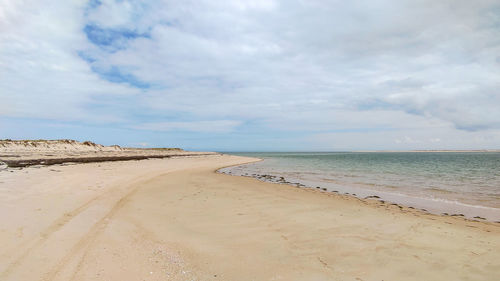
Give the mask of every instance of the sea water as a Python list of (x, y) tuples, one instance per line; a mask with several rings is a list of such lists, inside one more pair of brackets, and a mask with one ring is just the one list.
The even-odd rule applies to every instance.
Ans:
[[(307, 187), (325, 189), (331, 192), (347, 193), (362, 198), (369, 196), (378, 196), (382, 200), (425, 210), (434, 213), (456, 215), (462, 214), (466, 217), (500, 222), (500, 152), (333, 152), (331, 153), (230, 153), (237, 155), (256, 157), (264, 160), (260, 162), (222, 169), (223, 173), (245, 176), (251, 176), (273, 181), (283, 177), (280, 181)], [(267, 174), (274, 177), (262, 177)]]

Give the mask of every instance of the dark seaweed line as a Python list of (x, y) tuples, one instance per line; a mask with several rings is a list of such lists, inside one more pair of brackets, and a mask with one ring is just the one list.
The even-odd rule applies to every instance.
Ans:
[(8, 167), (15, 168), (20, 167), (24, 167), (36, 165), (48, 165), (61, 164), (70, 162), (75, 163), (86, 163), (99, 162), (118, 161), (141, 160), (157, 158), (166, 158), (184, 156), (194, 156), (211, 155), (215, 155), (212, 153), (205, 153), (203, 154), (181, 154), (159, 155), (143, 155), (121, 156), (90, 157), (59, 158), (49, 159), (40, 159), (18, 160), (0, 160), (0, 161), (5, 163)]

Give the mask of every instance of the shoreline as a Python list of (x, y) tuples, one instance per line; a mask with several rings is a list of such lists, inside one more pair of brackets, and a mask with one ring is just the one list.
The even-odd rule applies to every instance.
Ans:
[[(418, 211), (424, 214), (434, 215), (440, 217), (446, 217), (462, 219), (466, 221), (482, 222), (489, 223), (500, 226), (500, 220), (492, 220), (476, 215), (470, 215), (468, 216), (461, 213), (443, 213), (433, 212), (423, 208), (414, 207), (409, 204), (399, 203), (388, 200), (379, 196), (382, 192), (378, 192), (373, 190), (365, 189), (366, 195), (367, 196), (361, 197), (354, 193), (342, 193), (337, 190), (330, 190), (324, 187), (317, 186), (298, 182), (293, 182), (287, 181), (283, 175), (257, 174), (234, 174), (229, 170), (232, 168), (263, 161), (264, 159), (252, 162), (239, 164), (220, 168), (214, 172), (231, 176), (243, 177), (255, 179), (262, 182), (277, 184), (286, 185), (292, 188), (299, 188), (316, 191), (324, 194), (328, 194), (332, 193), (338, 196), (352, 198), (371, 203), (374, 201), (383, 206), (395, 206), (402, 210), (405, 209)], [(470, 205), (472, 207), (489, 209), (490, 207)], [(425, 198), (412, 198), (415, 199), (429, 200)], [(468, 206), (466, 203), (460, 203)], [(348, 186), (346, 189), (352, 188)], [(221, 171), (225, 169), (228, 171)]]
[(500, 152), (500, 149), (479, 149), (475, 150), (371, 150), (351, 151), (353, 152), (368, 153), (372, 152), (376, 152), (399, 153), (397, 152), (406, 153), (410, 152), (423, 153), (475, 153), (490, 153), (488, 152), (496, 153)]
[(274, 183), (285, 184), (297, 187), (314, 189), (318, 189), (326, 192), (330, 192), (347, 195), (360, 199), (377, 199), (383, 203), (399, 205), (413, 209), (417, 209), (437, 215), (441, 216), (460, 217), (476, 221), (484, 221), (500, 223), (500, 209), (493, 205), (485, 205), (470, 203), (474, 200), (463, 201), (458, 198), (451, 198), (434, 194), (418, 194), (392, 190), (376, 189), (370, 188), (362, 183), (349, 183), (331, 180), (325, 181), (308, 178), (306, 173), (301, 176), (294, 176), (293, 168), (290, 173), (285, 170), (275, 170), (270, 165), (247, 166), (244, 164), (231, 167), (225, 167), (218, 170), (218, 172), (231, 175), (255, 178), (261, 181)]
[(466, 279), (497, 280), (500, 257), (500, 227), (493, 223), (438, 216), (394, 205), (382, 205), (376, 200), (364, 200), (344, 195), (259, 181), (252, 178), (238, 177), (217, 173), (220, 168), (258, 161), (252, 158), (227, 155), (206, 156), (29, 167), (0, 172), (0, 242), (5, 246), (0, 256), (0, 280), (279, 280), (397, 280)]
[[(352, 194), (344, 194), (337, 192), (326, 191), (320, 188), (316, 188), (304, 186), (299, 186), (293, 183), (282, 183), (263, 180), (256, 177), (226, 174), (217, 172), (219, 174), (227, 176), (248, 178), (256, 180), (260, 182), (285, 186), (288, 188), (304, 190), (304, 191), (311, 192), (320, 196), (333, 197), (332, 200), (343, 200), (347, 202), (360, 202), (363, 204), (376, 208), (382, 208), (389, 211), (395, 211), (404, 214), (412, 213), (432, 218), (434, 217), (443, 219), (443, 222), (466, 223), (477, 223), (500, 228), (500, 221), (493, 221), (473, 219), (464, 216), (460, 214), (455, 214), (447, 215), (432, 213), (426, 210), (403, 205), (382, 200), (376, 196), (369, 196), (364, 198), (360, 198)], [(232, 166), (238, 166), (239, 164)]]

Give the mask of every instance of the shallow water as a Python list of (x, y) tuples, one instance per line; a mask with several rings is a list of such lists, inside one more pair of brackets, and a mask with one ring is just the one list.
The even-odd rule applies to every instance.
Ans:
[[(283, 176), (287, 182), (299, 183), (309, 187), (320, 187), (332, 191), (354, 194), (361, 198), (372, 195), (376, 195), (387, 201), (425, 209), (434, 213), (462, 214), (471, 218), (477, 216), (495, 221), (500, 221), (500, 153), (496, 152), (337, 152), (335, 153), (230, 153), (237, 155), (257, 157), (265, 160), (256, 163), (223, 169), (222, 172), (245, 176), (274, 175), (278, 178)], [(270, 177), (261, 179), (273, 180)]]

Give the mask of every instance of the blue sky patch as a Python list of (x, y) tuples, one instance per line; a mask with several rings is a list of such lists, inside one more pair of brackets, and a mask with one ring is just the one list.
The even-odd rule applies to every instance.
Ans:
[(114, 66), (107, 70), (103, 70), (96, 67), (92, 67), (92, 71), (98, 74), (102, 78), (108, 81), (115, 83), (125, 83), (137, 88), (146, 89), (151, 87), (151, 84), (140, 80), (138, 78), (131, 74), (121, 70), (118, 67)]
[(89, 63), (92, 63), (96, 61), (96, 59), (87, 53), (83, 51), (78, 51), (78, 56), (84, 60)]
[(91, 8), (95, 8), (101, 5), (103, 3), (99, 0), (90, 0), (88, 4), (88, 7)]
[(133, 30), (121, 29), (102, 28), (97, 25), (93, 24), (87, 24), (83, 30), (90, 42), (102, 48), (112, 52), (122, 49), (126, 47), (128, 41), (131, 40), (142, 37), (145, 38), (150, 38), (149, 34), (145, 33), (139, 33)]

